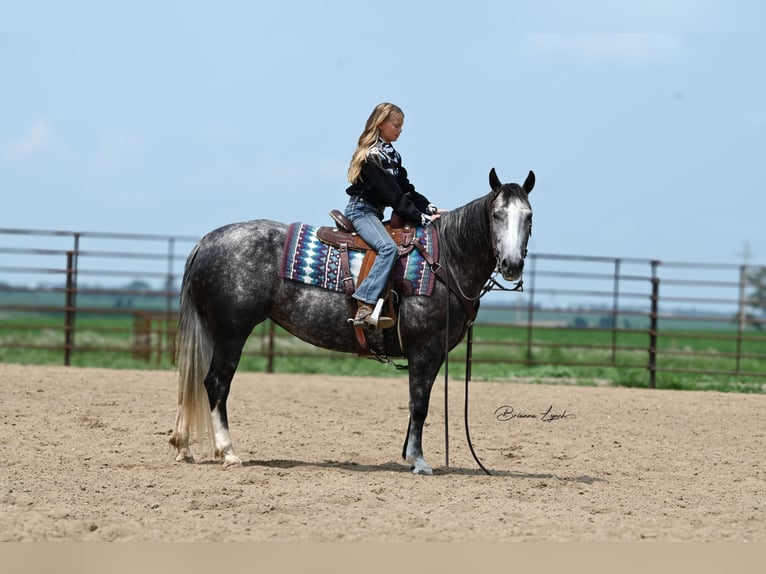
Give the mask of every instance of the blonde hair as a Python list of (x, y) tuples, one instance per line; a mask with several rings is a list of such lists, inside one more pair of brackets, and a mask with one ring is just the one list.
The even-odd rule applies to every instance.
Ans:
[(353, 155), (348, 169), (347, 176), (348, 181), (353, 184), (357, 182), (361, 172), (361, 167), (367, 156), (368, 150), (378, 142), (378, 127), (383, 123), (391, 119), (399, 117), (403, 119), (405, 114), (398, 106), (385, 102), (376, 106), (368, 118), (363, 132), (359, 137), (357, 147)]

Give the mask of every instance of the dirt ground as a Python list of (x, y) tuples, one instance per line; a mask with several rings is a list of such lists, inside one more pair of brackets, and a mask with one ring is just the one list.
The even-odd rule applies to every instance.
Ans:
[(436, 381), (424, 441), (426, 459), (434, 468), (434, 476), (412, 476), (400, 457), (407, 421), (407, 379), (238, 374), (229, 401), (233, 441), (245, 466), (226, 471), (209, 458), (198, 457), (198, 464), (176, 463), (167, 441), (175, 416), (175, 373), (162, 372), (0, 365), (0, 457), (0, 541), (686, 541), (766, 541), (766, 395), (750, 395), (476, 382), (470, 386), (470, 433), (476, 453), (492, 476), (485, 475), (469, 453), (463, 422), (464, 382), (449, 381), (449, 467), (445, 467), (444, 382)]

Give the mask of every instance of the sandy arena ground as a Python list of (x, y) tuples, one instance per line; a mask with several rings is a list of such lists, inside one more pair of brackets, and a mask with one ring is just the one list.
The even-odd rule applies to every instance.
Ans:
[(433, 477), (412, 476), (399, 457), (407, 424), (407, 379), (238, 374), (229, 401), (233, 441), (245, 466), (225, 471), (210, 458), (198, 457), (199, 465), (176, 463), (167, 441), (175, 417), (175, 373), (162, 372), (0, 365), (0, 457), (0, 540), (5, 541), (666, 541), (766, 541), (766, 395), (749, 395), (474, 382), (470, 391), (470, 432), (478, 457), (494, 475), (486, 476), (473, 460), (464, 435), (462, 381), (449, 381), (449, 468), (445, 467), (444, 384), (437, 380), (424, 439), (426, 459), (436, 471)]

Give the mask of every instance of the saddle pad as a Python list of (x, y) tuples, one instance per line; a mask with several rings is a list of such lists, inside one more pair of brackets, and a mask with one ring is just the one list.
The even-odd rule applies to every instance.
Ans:
[[(340, 260), (340, 250), (321, 242), (316, 234), (317, 228), (303, 223), (291, 223), (288, 228), (287, 237), (282, 259), (281, 274), (284, 278), (335, 291), (343, 291)], [(394, 268), (394, 285), (397, 290), (405, 294), (428, 296), (432, 293), (436, 276), (417, 249), (413, 249), (409, 254), (398, 259)], [(420, 227), (416, 231), (416, 237), (425, 246), (427, 251), (434, 259), (438, 260), (432, 228)], [(359, 251), (348, 250), (349, 262), (352, 275), (356, 285), (364, 253)]]

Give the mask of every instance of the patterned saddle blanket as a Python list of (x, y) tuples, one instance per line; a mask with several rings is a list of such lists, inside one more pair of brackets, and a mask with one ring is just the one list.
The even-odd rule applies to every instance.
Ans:
[[(319, 228), (302, 223), (292, 223), (289, 227), (281, 267), (282, 277), (291, 280), (335, 291), (343, 291), (340, 250), (320, 240), (317, 234)], [(399, 257), (393, 271), (394, 289), (405, 296), (414, 295), (428, 296), (432, 294), (436, 277), (431, 268), (417, 249), (413, 249), (407, 254)], [(432, 227), (417, 227), (415, 238), (419, 240), (433, 260), (438, 261), (438, 251)], [(350, 249), (348, 253), (351, 272), (355, 285), (358, 284), (359, 273), (364, 257), (364, 252)]]

